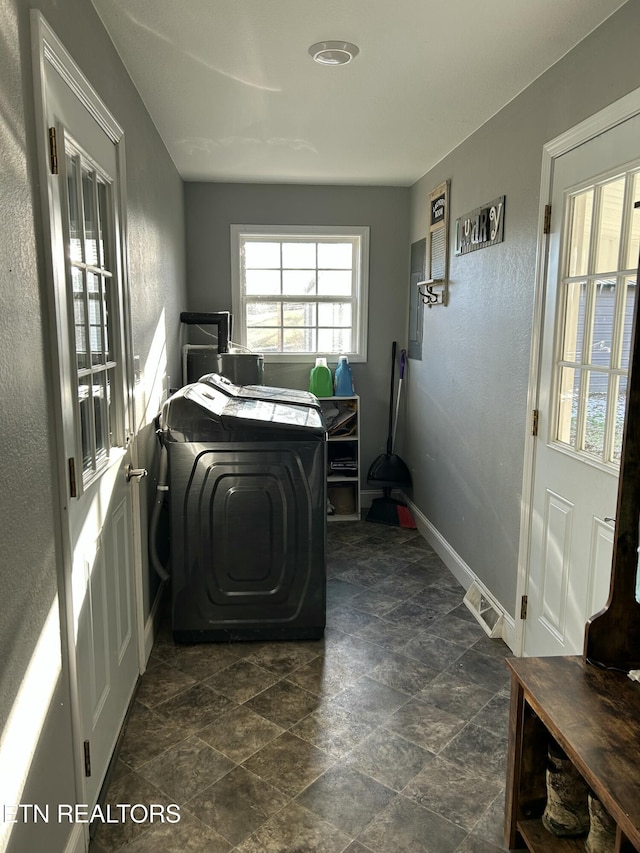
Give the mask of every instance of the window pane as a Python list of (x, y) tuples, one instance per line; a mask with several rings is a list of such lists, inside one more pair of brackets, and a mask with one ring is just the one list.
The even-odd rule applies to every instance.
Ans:
[(283, 293), (288, 294), (315, 294), (316, 286), (316, 275), (315, 270), (311, 271), (283, 270)]
[(615, 408), (614, 442), (613, 449), (613, 457), (614, 461), (620, 462), (621, 458), (622, 444), (627, 395), (627, 378), (623, 376), (618, 378), (618, 384), (613, 397)]
[(616, 302), (616, 279), (611, 279), (596, 281), (591, 361), (593, 365), (610, 367), (611, 359)]
[(316, 242), (308, 243), (296, 242), (288, 243), (284, 242), (282, 245), (282, 264), (283, 268), (294, 269), (316, 269)]
[[(631, 220), (630, 237), (626, 269), (636, 269), (639, 261), (640, 245), (640, 208), (632, 207)], [(634, 176), (633, 203), (640, 201), (640, 171)]]
[(248, 303), (247, 308), (247, 327), (266, 326), (279, 326), (281, 323), (281, 303), (277, 302), (262, 302), (258, 303)]
[(107, 243), (108, 237), (108, 217), (107, 194), (107, 186), (103, 183), (99, 181), (97, 186), (98, 192), (98, 212), (99, 216), (98, 225), (99, 251), (99, 263), (104, 267), (108, 268), (110, 263), (109, 256), (109, 247)]
[(580, 384), (580, 370), (563, 366), (560, 372), (559, 406), (558, 417), (557, 440), (567, 445), (575, 447), (577, 428), (577, 420)]
[(620, 242), (625, 180), (621, 178), (602, 187), (600, 206), (600, 219), (597, 242), (597, 255), (595, 273), (617, 270)]
[(77, 170), (78, 158), (67, 155), (66, 160), (69, 216), (70, 257), (71, 261), (82, 262), (81, 225), (78, 207), (78, 199)]
[(352, 269), (353, 263), (353, 247), (351, 243), (318, 243), (318, 267), (325, 269)]
[(562, 360), (580, 363), (582, 359), (582, 354), (587, 285), (585, 281), (573, 282), (566, 285), (565, 327), (564, 332)]
[(321, 326), (350, 327), (352, 324), (352, 307), (350, 303), (320, 303), (318, 306), (318, 324)]
[(281, 351), (281, 329), (266, 329), (254, 327), (247, 330), (247, 344), (248, 348), (256, 352), (277, 352)]
[(86, 294), (84, 284), (84, 279), (82, 271), (73, 266), (71, 270), (72, 276), (72, 280), (74, 311), (76, 362), (78, 370), (88, 367), (87, 336), (85, 310), (85, 306)]
[(588, 271), (588, 264), (593, 202), (593, 188), (573, 198), (568, 272), (569, 276), (577, 276), (586, 275)]
[[(317, 307), (315, 303), (285, 303), (283, 307), (283, 324), (285, 328), (289, 327), (308, 326), (316, 327), (316, 313)], [(304, 351), (308, 351), (305, 347)]]
[(108, 450), (109, 401), (105, 378), (104, 374), (100, 374), (94, 379), (93, 390), (94, 413), (95, 423), (96, 455), (98, 459), (105, 456)]
[(246, 275), (246, 293), (249, 295), (262, 295), (279, 294), (281, 286), (280, 275), (279, 270), (247, 270)]
[(98, 260), (97, 238), (98, 236), (97, 221), (96, 200), (94, 190), (94, 180), (95, 174), (83, 167), (82, 174), (82, 186), (84, 217), (85, 239), (85, 262), (92, 265), (98, 265)]
[(349, 352), (352, 350), (352, 339), (351, 330), (341, 329), (318, 329), (318, 352), (332, 353)]
[(316, 351), (316, 330), (312, 328), (306, 328), (283, 329), (283, 348), (285, 352), (306, 352), (311, 353)]
[(352, 276), (350, 271), (326, 271), (320, 270), (318, 273), (318, 294), (324, 296), (351, 296), (352, 292)]
[(622, 334), (622, 340), (621, 367), (628, 370), (633, 327), (633, 319), (637, 287), (635, 278), (628, 278), (626, 281), (626, 295), (624, 315), (624, 322)]
[(87, 281), (90, 336), (91, 363), (94, 365), (103, 363), (103, 341), (102, 308), (102, 297), (100, 285), (100, 277), (90, 272), (87, 275)]
[(86, 379), (80, 379), (78, 386), (78, 400), (80, 415), (81, 445), (82, 449), (83, 468), (83, 472), (85, 472), (93, 470), (93, 460), (91, 430), (91, 411), (92, 403), (90, 389), (92, 387), (88, 384)]
[(609, 375), (589, 371), (586, 405), (586, 420), (583, 450), (602, 458), (604, 451), (605, 430), (609, 379)]
[(246, 269), (271, 269), (280, 267), (280, 242), (274, 242), (246, 241), (244, 244), (244, 260)]

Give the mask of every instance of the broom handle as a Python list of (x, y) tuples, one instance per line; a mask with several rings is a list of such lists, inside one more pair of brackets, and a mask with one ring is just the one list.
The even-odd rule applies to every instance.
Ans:
[(396, 400), (395, 417), (393, 426), (392, 441), (392, 448), (391, 452), (393, 453), (395, 446), (395, 442), (399, 416), (399, 412), (402, 386), (406, 361), (406, 350), (401, 350), (399, 380), (398, 391)]
[(393, 440), (392, 436), (393, 428), (393, 412), (394, 390), (395, 370), (395, 366), (397, 342), (395, 340), (392, 344), (392, 353), (391, 376), (390, 392), (389, 415), (388, 433), (387, 442), (387, 454), (391, 455), (392, 451), (392, 444)]

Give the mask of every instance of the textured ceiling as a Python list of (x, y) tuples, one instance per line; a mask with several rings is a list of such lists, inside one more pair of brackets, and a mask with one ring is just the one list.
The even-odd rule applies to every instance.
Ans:
[[(410, 185), (613, 13), (625, 0), (364, 0), (92, 0), (184, 180)], [(323, 67), (310, 60), (308, 46), (331, 38), (357, 43), (361, 53), (346, 67)]]

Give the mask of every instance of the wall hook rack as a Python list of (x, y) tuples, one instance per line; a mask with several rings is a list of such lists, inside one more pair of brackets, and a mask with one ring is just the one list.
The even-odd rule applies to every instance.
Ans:
[(437, 279), (431, 279), (423, 281), (417, 283), (418, 292), (424, 304), (428, 305), (428, 307), (432, 307), (437, 304), (447, 305), (448, 290), (447, 281), (441, 278)]

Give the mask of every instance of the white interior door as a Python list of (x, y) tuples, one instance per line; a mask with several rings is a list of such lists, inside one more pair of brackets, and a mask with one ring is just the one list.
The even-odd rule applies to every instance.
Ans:
[(524, 630), (524, 653), (528, 655), (582, 654), (586, 620), (606, 604), (610, 583), (612, 551), (633, 308), (636, 297), (636, 272), (640, 231), (640, 213), (632, 205), (640, 196), (640, 117), (634, 117), (558, 158), (554, 163), (551, 228), (549, 240), (538, 402), (539, 418), (535, 454), (528, 585), (528, 607)]
[(139, 673), (135, 602), (132, 486), (127, 476), (133, 423), (127, 341), (128, 307), (124, 289), (125, 256), (121, 196), (121, 159), (115, 141), (96, 118), (95, 92), (92, 110), (81, 92), (88, 85), (80, 74), (73, 80), (69, 57), (64, 62), (46, 51), (43, 67), (43, 113), (51, 138), (48, 190), (55, 320), (55, 361), (58, 367), (61, 456), (68, 474), (63, 503), (68, 536), (68, 564), (63, 592), (71, 624), (66, 626), (75, 660), (79, 714), (78, 752), (85, 757), (84, 802), (93, 804), (96, 800)]

